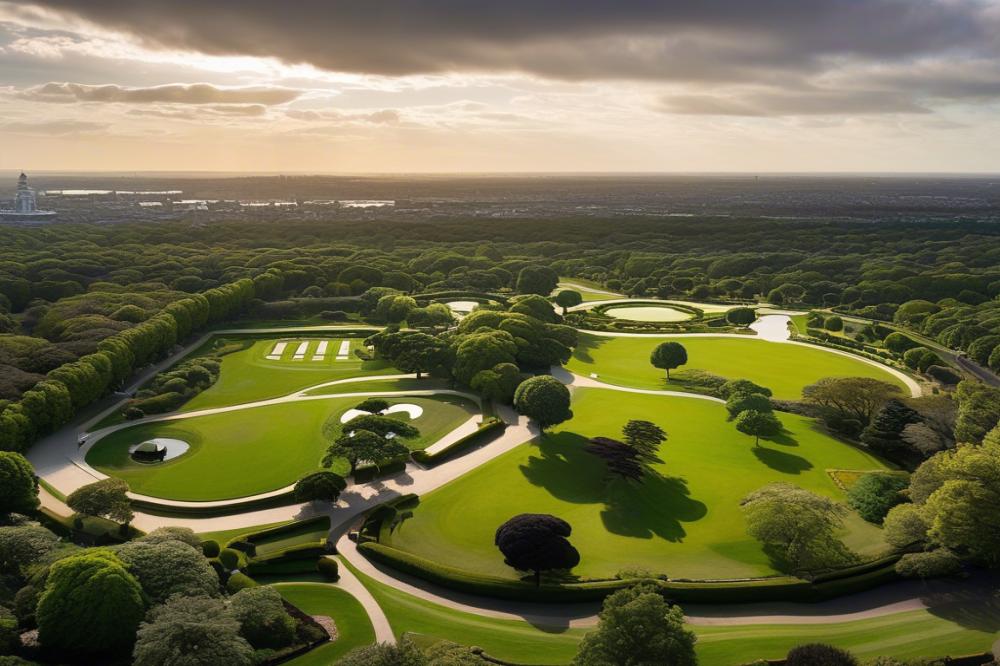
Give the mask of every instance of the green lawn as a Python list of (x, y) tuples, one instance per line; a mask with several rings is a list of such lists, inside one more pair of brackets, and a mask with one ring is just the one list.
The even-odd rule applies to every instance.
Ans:
[(562, 627), (537, 627), (525, 621), (490, 618), (449, 608), (423, 600), (376, 581), (352, 568), (354, 572), (380, 605), (396, 635), (401, 636), (405, 633), (418, 634), (423, 637), (444, 639), (470, 646), (481, 646), (490, 656), (515, 663), (544, 664), (567, 664), (576, 653), (577, 645), (587, 630)]
[[(745, 378), (770, 388), (778, 399), (799, 399), (802, 388), (824, 377), (855, 376), (876, 378), (900, 386), (906, 396), (910, 394), (901, 381), (888, 372), (870, 364), (816, 347), (770, 342), (762, 340), (719, 337), (675, 337), (687, 350), (688, 362), (678, 370), (700, 369), (729, 378)], [(585, 377), (596, 373), (599, 380), (608, 383), (639, 388), (684, 390), (684, 386), (676, 381), (667, 383), (664, 372), (653, 367), (649, 361), (651, 351), (666, 339), (661, 338), (609, 337), (580, 334), (580, 342), (566, 368)]]
[(567, 282), (560, 281), (557, 286), (552, 295), (553, 297), (560, 291), (567, 290), (578, 291), (583, 298), (583, 302), (593, 302), (625, 297), (624, 295), (618, 294), (599, 293), (614, 291), (603, 287), (596, 283), (581, 279), (574, 278)]
[[(752, 438), (737, 432), (721, 404), (703, 399), (632, 394), (601, 389), (578, 389), (574, 396), (574, 419), (557, 427), (537, 444), (523, 445), (424, 497), (411, 518), (403, 522), (391, 538), (389, 544), (446, 565), (504, 577), (515, 577), (492, 542), (496, 527), (518, 513), (550, 513), (567, 520), (573, 527), (572, 541), (583, 557), (574, 574), (586, 578), (608, 578), (624, 569), (637, 567), (675, 577), (710, 579), (768, 575), (775, 572), (757, 542), (746, 535), (739, 502), (749, 492), (771, 482), (786, 481), (840, 500), (844, 496), (826, 472), (827, 468), (884, 469), (883, 464), (865, 452), (835, 440), (821, 432), (812, 420), (789, 414), (779, 414), (787, 432), (775, 442), (765, 442), (755, 450)], [(620, 436), (621, 427), (632, 417), (653, 420), (670, 433), (657, 474), (640, 485), (607, 480), (602, 462), (583, 450), (589, 436)], [(884, 549), (879, 529), (852, 515), (845, 540), (860, 552), (871, 556)]]
[[(324, 382), (366, 375), (397, 374), (397, 370), (383, 361), (361, 361), (352, 352), (363, 343), (363, 338), (351, 338), (351, 352), (347, 360), (336, 360), (341, 341), (350, 339), (331, 331), (330, 336), (274, 338), (256, 341), (247, 349), (228, 354), (223, 357), (220, 377), (214, 385), (196, 396), (182, 407), (180, 411), (190, 411), (237, 404), (281, 396)], [(266, 357), (273, 351), (279, 339), (289, 342), (279, 360), (270, 360)], [(327, 351), (322, 361), (312, 361), (317, 345), (322, 340), (328, 341)], [(303, 360), (293, 360), (298, 344), (303, 341), (309, 341), (308, 352)], [(235, 339), (218, 338), (210, 344), (223, 345)]]
[(677, 322), (691, 320), (694, 315), (688, 312), (666, 306), (651, 305), (641, 306), (631, 306), (627, 305), (610, 307), (603, 312), (608, 316), (617, 319), (645, 322)]
[[(307, 473), (317, 469), (327, 446), (322, 430), (327, 418), (334, 418), (361, 402), (361, 396), (284, 403), (175, 420), (138, 425), (115, 432), (98, 442), (87, 454), (87, 462), (104, 473), (125, 479), (134, 492), (177, 500), (204, 501), (242, 497), (278, 489), (293, 483)], [(424, 407), (424, 413), (411, 423), (421, 431), (421, 437), (406, 442), (413, 450), (425, 448), (461, 424), (478, 411), (473, 404), (461, 398), (445, 396), (440, 398), (418, 397), (392, 398), (391, 403), (411, 403)], [(187, 442), (192, 446), (184, 455), (161, 464), (149, 465), (134, 463), (128, 453), (129, 446), (153, 437), (177, 438)]]
[(330, 666), (353, 649), (375, 643), (375, 633), (367, 614), (361, 604), (351, 595), (343, 590), (330, 585), (318, 583), (279, 583), (274, 586), (286, 600), (309, 615), (321, 615), (333, 618), (338, 631), (338, 637), (336, 641), (319, 647), (286, 663), (292, 666)]

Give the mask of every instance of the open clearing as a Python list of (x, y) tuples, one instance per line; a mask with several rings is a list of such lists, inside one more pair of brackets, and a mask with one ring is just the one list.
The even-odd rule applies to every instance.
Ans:
[[(251, 341), (248, 348), (222, 356), (221, 373), (216, 383), (184, 404), (179, 411), (191, 411), (237, 404), (282, 396), (327, 381), (378, 374), (391, 374), (396, 371), (385, 361), (362, 361), (353, 354), (353, 350), (360, 347), (364, 341), (361, 337), (348, 340), (351, 352), (346, 359), (338, 360), (337, 355), (345, 337), (332, 334), (326, 337), (310, 339), (302, 360), (294, 360), (295, 351), (305, 338), (287, 338), (295, 342), (284, 347), (277, 360), (268, 358), (284, 338), (273, 338)], [(219, 339), (212, 342), (203, 352), (209, 352), (216, 345), (232, 344), (234, 339)], [(320, 343), (325, 340), (329, 342), (322, 359), (314, 361)]]
[(292, 666), (328, 666), (355, 648), (371, 644), (375, 641), (374, 630), (362, 605), (351, 594), (330, 585), (314, 583), (279, 583), (274, 586), (285, 599), (309, 615), (332, 617), (337, 625), (338, 638), (286, 663)]
[[(103, 473), (125, 479), (135, 493), (176, 500), (203, 501), (237, 498), (275, 490), (293, 484), (305, 474), (317, 469), (328, 442), (323, 433), (324, 422), (332, 416), (339, 422), (340, 415), (364, 400), (359, 396), (290, 402), (180, 419), (141, 424), (114, 432), (95, 444), (86, 457), (86, 462)], [(389, 399), (390, 403), (415, 404), (424, 409), (420, 418), (409, 421), (421, 431), (421, 437), (404, 442), (413, 450), (425, 448), (479, 412), (470, 401), (451, 396), (436, 398), (407, 396)], [(136, 464), (128, 455), (128, 446), (155, 437), (172, 437), (190, 443), (190, 451), (177, 459), (154, 465)], [(406, 419), (406, 413), (395, 413), (392, 418)]]
[[(637, 567), (675, 577), (706, 579), (762, 576), (776, 573), (757, 541), (747, 536), (738, 503), (749, 492), (774, 481), (786, 481), (843, 501), (843, 494), (825, 471), (832, 468), (886, 469), (878, 459), (823, 434), (811, 419), (784, 413), (779, 414), (787, 433), (755, 450), (753, 438), (739, 433), (727, 419), (723, 405), (709, 400), (616, 392), (604, 389), (579, 389), (574, 392), (574, 418), (534, 444), (523, 445), (422, 498), (413, 515), (398, 527), (388, 544), (445, 565), (508, 578), (516, 577), (492, 542), (498, 525), (518, 513), (550, 513), (568, 521), (574, 529), (571, 539), (583, 558), (573, 573), (584, 578), (610, 578), (624, 569)], [(664, 463), (654, 466), (659, 474), (638, 485), (607, 479), (603, 463), (583, 450), (590, 436), (620, 436), (621, 427), (632, 417), (653, 420), (670, 434), (661, 454)], [(853, 548), (871, 557), (884, 549), (880, 530), (851, 515), (845, 540)]]
[(644, 322), (677, 322), (689, 320), (694, 316), (690, 313), (666, 306), (653, 306), (617, 307), (612, 307), (605, 310), (603, 314), (616, 319)]
[(900, 380), (887, 371), (858, 359), (830, 352), (821, 348), (746, 338), (676, 336), (672, 338), (608, 337), (580, 333), (580, 342), (566, 368), (585, 377), (595, 373), (601, 382), (637, 388), (685, 390), (684, 384), (674, 378), (668, 384), (664, 372), (650, 365), (650, 354), (655, 347), (668, 339), (681, 343), (687, 349), (688, 363), (671, 374), (694, 369), (707, 371), (730, 379), (745, 378), (771, 389), (778, 399), (799, 399), (804, 387), (824, 377), (870, 377), (897, 385), (908, 395), (908, 391)]

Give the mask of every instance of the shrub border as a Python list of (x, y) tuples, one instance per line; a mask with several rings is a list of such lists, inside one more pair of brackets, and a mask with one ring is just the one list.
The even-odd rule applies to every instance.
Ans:
[(479, 426), (477, 430), (461, 438), (455, 442), (434, 454), (429, 454), (422, 450), (411, 452), (411, 459), (418, 464), (428, 467), (432, 467), (447, 461), (492, 438), (493, 433), (498, 430), (502, 433), (506, 429), (507, 425), (504, 421), (496, 417), (487, 417)]

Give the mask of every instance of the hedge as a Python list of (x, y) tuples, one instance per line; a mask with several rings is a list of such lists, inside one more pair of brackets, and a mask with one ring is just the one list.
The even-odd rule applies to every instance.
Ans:
[(373, 465), (361, 467), (355, 470), (353, 480), (355, 484), (367, 483), (379, 478), (405, 471), (407, 463), (407, 458), (402, 458), (377, 467)]
[(252, 533), (247, 533), (238, 538), (243, 540), (255, 543), (298, 531), (304, 528), (315, 524), (318, 527), (322, 526), (329, 530), (330, 524), (330, 517), (321, 515), (299, 521), (297, 521)]
[(257, 582), (247, 575), (239, 572), (235, 572), (230, 576), (226, 584), (226, 590), (232, 594), (244, 589), (256, 587), (259, 586)]
[(231, 504), (221, 506), (196, 503), (178, 506), (162, 504), (155, 500), (131, 499), (131, 505), (138, 511), (155, 515), (170, 517), (209, 517), (222, 516), (269, 508), (284, 506), (296, 503), (293, 489), (279, 494), (257, 499), (234, 500)]
[(825, 579), (812, 582), (788, 576), (736, 581), (683, 581), (639, 578), (623, 580), (619, 579), (566, 584), (543, 583), (539, 588), (530, 583), (476, 574), (446, 566), (379, 543), (367, 542), (359, 545), (357, 550), (370, 559), (423, 579), (462, 592), (514, 600), (547, 602), (598, 601), (617, 590), (641, 582), (647, 582), (658, 586), (668, 598), (683, 603), (741, 603), (761, 601), (812, 602), (869, 589), (898, 578), (894, 568), (896, 556), (829, 574)]
[(410, 455), (414, 461), (425, 466), (435, 466), (452, 458), (491, 439), (494, 433), (506, 430), (507, 424), (499, 418), (491, 417), (483, 422), (476, 431), (465, 436), (434, 454), (429, 454), (425, 451), (415, 451)]
[(328, 556), (324, 556), (319, 559), (316, 564), (316, 568), (319, 573), (324, 576), (327, 580), (336, 581), (340, 579), (339, 570), (339, 564), (337, 560)]

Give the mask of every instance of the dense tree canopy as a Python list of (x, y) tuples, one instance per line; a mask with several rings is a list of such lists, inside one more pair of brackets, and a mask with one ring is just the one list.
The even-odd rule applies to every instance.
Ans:
[(130, 522), (134, 515), (128, 495), (128, 485), (124, 480), (113, 477), (105, 479), (83, 486), (72, 492), (66, 499), (66, 504), (72, 509), (81, 515), (104, 517), (123, 524)]
[(536, 585), (540, 584), (541, 572), (556, 569), (571, 569), (580, 562), (580, 554), (567, 540), (572, 530), (567, 522), (554, 516), (543, 514), (520, 514), (510, 519), (498, 528), (495, 535), (495, 543), (505, 558), (505, 562), (515, 569), (534, 572)]
[(570, 407), (571, 400), (569, 390), (560, 382), (551, 376), (538, 376), (523, 381), (517, 388), (514, 395), (514, 405), (518, 412), (535, 420), (543, 430), (573, 417)]
[(669, 380), (671, 369), (675, 369), (687, 363), (688, 358), (686, 350), (680, 343), (670, 341), (662, 343), (655, 348), (651, 354), (650, 359), (651, 364), (655, 367), (666, 371), (667, 379)]
[(0, 451), (0, 516), (11, 513), (20, 513), (27, 514), (32, 512), (39, 506), (38, 493), (38, 482), (31, 464), (20, 454), (4, 451)]
[(203, 597), (178, 597), (152, 609), (138, 630), (133, 656), (133, 666), (217, 666), (221, 664), (236, 666), (251, 666), (254, 662), (253, 647), (239, 634), (240, 622), (229, 612), (221, 600)]

